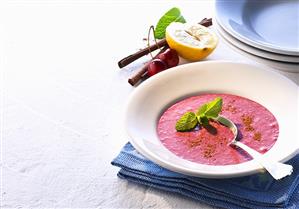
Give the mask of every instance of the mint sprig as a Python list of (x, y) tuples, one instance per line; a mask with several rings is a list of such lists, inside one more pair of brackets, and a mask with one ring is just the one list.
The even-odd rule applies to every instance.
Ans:
[(159, 20), (155, 28), (155, 33), (154, 35), (156, 39), (161, 39), (165, 38), (165, 32), (168, 25), (173, 22), (178, 22), (185, 23), (186, 21), (183, 16), (182, 16), (180, 11), (179, 8), (174, 7), (165, 13)]
[(221, 97), (216, 97), (213, 101), (206, 103), (199, 107), (196, 113), (191, 112), (187, 112), (177, 121), (176, 126), (176, 130), (181, 132), (185, 131), (189, 131), (193, 129), (199, 124), (200, 124), (204, 126), (208, 125), (209, 121), (209, 119), (213, 119), (217, 118), (222, 109), (223, 101)]
[(198, 123), (198, 120), (196, 114), (192, 112), (186, 112), (177, 122), (175, 127), (177, 131), (182, 131), (180, 132), (187, 131), (194, 129)]

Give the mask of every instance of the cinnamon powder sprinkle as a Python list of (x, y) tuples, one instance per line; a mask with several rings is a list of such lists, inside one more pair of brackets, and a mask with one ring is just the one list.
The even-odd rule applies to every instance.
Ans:
[(228, 104), (225, 108), (224, 106), (224, 110), (225, 110), (232, 113), (236, 113), (237, 111), (236, 112), (236, 107), (235, 107), (230, 104)]
[(198, 146), (202, 143), (202, 139), (203, 138), (199, 137), (194, 140), (188, 140), (187, 143), (190, 148), (192, 148)]
[(226, 144), (227, 140), (227, 138), (225, 137), (219, 136), (221, 137), (217, 137), (218, 141), (219, 144), (222, 145)]
[(248, 115), (242, 115), (241, 118), (245, 127), (245, 131), (254, 131), (254, 129), (252, 125), (253, 121), (253, 117)]
[(211, 158), (215, 152), (216, 150), (216, 145), (214, 144), (208, 144), (205, 150), (204, 149), (204, 153), (203, 153), (205, 158)]
[(255, 132), (253, 138), (253, 139), (257, 141), (261, 141), (261, 133), (259, 132)]
[(255, 129), (251, 126), (246, 126), (245, 129), (247, 131), (254, 131)]

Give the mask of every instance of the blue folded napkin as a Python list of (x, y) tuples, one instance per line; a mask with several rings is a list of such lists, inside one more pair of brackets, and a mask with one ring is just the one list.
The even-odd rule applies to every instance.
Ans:
[(159, 166), (148, 160), (138, 153), (129, 142), (123, 148), (120, 153), (112, 162), (112, 164), (121, 168), (118, 174), (119, 177), (133, 182), (168, 191), (178, 193), (183, 195), (211, 205), (224, 208), (235, 209), (246, 208), (253, 209), (271, 209), (276, 208), (299, 209), (299, 155), (291, 159), (288, 163), (293, 165), (294, 171), (292, 175), (278, 181), (274, 180), (269, 174), (265, 173), (242, 177), (226, 179), (208, 179), (188, 176), (170, 171)]

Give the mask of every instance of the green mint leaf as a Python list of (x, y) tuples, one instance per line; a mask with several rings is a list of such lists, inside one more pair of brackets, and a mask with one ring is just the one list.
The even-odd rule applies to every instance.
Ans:
[(160, 39), (166, 38), (165, 37), (165, 32), (168, 25), (173, 22), (178, 22), (185, 23), (186, 21), (184, 18), (181, 14), (180, 10), (178, 8), (174, 7), (164, 14), (159, 20), (155, 28), (155, 35), (154, 33), (155, 38)]
[(218, 97), (216, 98), (212, 101), (207, 104), (207, 108), (204, 114), (207, 118), (214, 118), (218, 117), (219, 114), (222, 108), (222, 104), (223, 104), (222, 98)]
[(198, 120), (195, 114), (196, 113), (190, 112), (186, 112), (176, 123), (176, 127), (175, 125), (176, 130), (181, 132), (185, 131), (189, 131), (195, 128), (198, 123)]
[(223, 101), (221, 97), (216, 97), (213, 101), (206, 103), (199, 107), (198, 112), (197, 110), (196, 114), (192, 112), (187, 112), (177, 121), (176, 126), (176, 130), (179, 131), (189, 131), (195, 128), (198, 123), (199, 123), (204, 126), (208, 126), (209, 124), (209, 119), (213, 119), (218, 117), (219, 113), (221, 112)]
[(202, 105), (198, 110), (196, 113), (196, 114), (198, 117), (203, 116), (204, 116), (206, 111), (208, 107), (208, 106), (207, 102), (206, 104)]
[(219, 114), (222, 108), (222, 98), (218, 97), (219, 98), (216, 98), (212, 101), (204, 104), (201, 106), (200, 107), (196, 113), (196, 115), (200, 124), (205, 125), (207, 125), (208, 121), (207, 120), (209, 119), (218, 117)]

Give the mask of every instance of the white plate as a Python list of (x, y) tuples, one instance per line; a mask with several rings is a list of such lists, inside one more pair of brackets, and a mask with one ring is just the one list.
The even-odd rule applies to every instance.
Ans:
[[(217, 21), (214, 21), (214, 25), (216, 28), (221, 34), (223, 36), (227, 39), (228, 39), (230, 43), (231, 43), (242, 50), (254, 55), (264, 58), (272, 60), (274, 60), (282, 62), (290, 62), (288, 63), (299, 65), (296, 63), (299, 63), (299, 56), (292, 56), (274, 53), (256, 48), (246, 44), (235, 38), (225, 31), (220, 25)], [(299, 71), (299, 66), (298, 68), (298, 73)]]
[(260, 103), (273, 113), (278, 121), (280, 128), (279, 138), (272, 148), (266, 154), (274, 160), (283, 161), (291, 158), (299, 150), (298, 139), (298, 96), (298, 89), (295, 83), (277, 73), (271, 71), (258, 68), (250, 65), (239, 63), (215, 61), (206, 61), (182, 65), (160, 73), (145, 81), (133, 91), (129, 99), (126, 107), (125, 118), (125, 127), (133, 145), (140, 153), (149, 159), (163, 167), (173, 171), (189, 175), (211, 178), (222, 178), (248, 175), (257, 172), (262, 168), (254, 161), (250, 161), (236, 165), (216, 166), (200, 164), (183, 159), (175, 155), (162, 145), (157, 135), (156, 128), (159, 117), (165, 109), (175, 102), (187, 96), (195, 95), (204, 92), (228, 93), (245, 97)]
[(299, 0), (240, 0), (236, 1), (228, 0), (216, 0), (216, 19), (226, 31), (239, 40), (252, 46), (276, 53), (299, 56), (299, 11)]
[(219, 27), (217, 27), (217, 23), (215, 24), (216, 26), (218, 35), (227, 43), (227, 45), (239, 53), (247, 57), (260, 63), (271, 67), (279, 70), (287, 72), (298, 73), (299, 71), (299, 65), (298, 63), (294, 63), (284, 62), (272, 60), (257, 56), (256, 55), (243, 50), (243, 49), (235, 45), (233, 41), (227, 33)]

